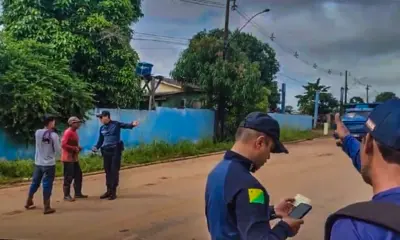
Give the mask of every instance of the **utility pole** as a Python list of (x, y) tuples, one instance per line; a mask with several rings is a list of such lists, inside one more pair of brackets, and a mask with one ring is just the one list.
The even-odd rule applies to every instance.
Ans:
[(348, 87), (348, 72), (346, 69), (345, 74), (345, 80), (344, 95), (344, 103), (347, 104)]
[(369, 103), (369, 93), (370, 85), (367, 85), (366, 88), (366, 103)]
[(344, 92), (344, 87), (341, 87), (340, 92), (340, 113), (342, 116), (343, 112), (343, 106)]
[(281, 113), (285, 114), (285, 110), (286, 104), (285, 105), (286, 93), (286, 84), (284, 83), (282, 83), (281, 91), (282, 95), (281, 106)]
[(227, 46), (229, 34), (229, 27), (230, 9), (230, 1), (232, 0), (225, 0), (227, 1), (226, 4), (225, 21), (224, 34), (224, 38), (223, 55), (223, 59), (225, 60), (226, 58), (228, 46)]
[(320, 96), (320, 91), (316, 91), (314, 106), (314, 115), (313, 128), (315, 129), (317, 127), (318, 115), (319, 102)]

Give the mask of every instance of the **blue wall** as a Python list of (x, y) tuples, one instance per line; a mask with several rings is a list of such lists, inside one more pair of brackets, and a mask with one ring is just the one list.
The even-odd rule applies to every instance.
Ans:
[[(131, 122), (135, 120), (139, 121), (140, 125), (132, 130), (122, 130), (122, 139), (127, 147), (137, 146), (140, 143), (149, 143), (155, 140), (160, 141), (165, 141), (171, 143), (176, 143), (183, 140), (189, 140), (194, 142), (206, 138), (212, 138), (214, 129), (214, 115), (213, 111), (201, 109), (186, 109), (158, 108), (154, 111), (140, 110), (97, 109), (90, 112), (92, 117), (79, 129), (80, 143), (85, 152), (89, 152), (97, 140), (99, 133), (100, 121), (94, 117), (94, 113), (104, 110), (110, 111), (113, 120), (124, 122)], [(0, 159), (5, 159), (10, 160), (32, 158), (34, 157), (34, 147), (21, 144), (16, 144), (11, 142), (9, 137), (4, 134), (4, 132), (0, 131)], [(294, 115), (270, 113), (270, 115), (278, 121), (282, 127), (288, 127), (300, 130), (308, 130), (312, 129), (312, 117), (304, 115)]]
[(270, 113), (268, 114), (279, 122), (281, 128), (287, 127), (299, 130), (311, 130), (312, 128), (312, 116), (306, 115), (296, 115), (284, 114), (274, 113)]
[[(96, 142), (99, 134), (100, 122), (94, 115), (94, 113), (104, 110), (110, 111), (113, 120), (124, 122), (131, 122), (135, 120), (139, 121), (140, 125), (132, 130), (122, 130), (121, 137), (127, 147), (131, 147), (143, 143), (149, 143), (155, 140), (162, 141), (166, 141), (170, 143), (176, 143), (183, 140), (189, 140), (194, 142), (206, 138), (212, 138), (214, 129), (214, 114), (211, 110), (195, 109), (184, 109), (158, 108), (154, 111), (106, 109), (97, 109), (90, 112), (93, 117), (84, 124), (79, 131), (80, 141), (81, 146), (84, 148), (84, 152), (88, 152)], [(8, 137), (2, 132), (0, 132), (0, 158), (11, 160), (29, 158), (34, 158), (34, 150), (33, 146), (20, 145), (11, 143)]]

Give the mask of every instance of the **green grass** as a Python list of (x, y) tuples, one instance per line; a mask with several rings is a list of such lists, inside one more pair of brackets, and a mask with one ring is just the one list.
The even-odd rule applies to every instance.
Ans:
[[(126, 149), (123, 154), (122, 162), (122, 166), (130, 166), (181, 157), (195, 156), (197, 155), (221, 151), (228, 149), (232, 146), (233, 142), (226, 142), (214, 143), (210, 140), (203, 140), (196, 143), (185, 141), (180, 142), (174, 145), (163, 142), (154, 142), (151, 144), (145, 144), (132, 148)], [(25, 159), (27, 160), (5, 161), (0, 161), (0, 183), (8, 183), (17, 182), (31, 177), (34, 165), (32, 159)], [(95, 172), (103, 169), (101, 156), (94, 154), (90, 154), (80, 157), (81, 168), (84, 173)], [(311, 139), (320, 136), (319, 132), (311, 131), (302, 131), (290, 129), (282, 129), (281, 134), (281, 138), (283, 142), (305, 139)], [(62, 176), (62, 167), (61, 162), (57, 162), (56, 171), (56, 176)]]

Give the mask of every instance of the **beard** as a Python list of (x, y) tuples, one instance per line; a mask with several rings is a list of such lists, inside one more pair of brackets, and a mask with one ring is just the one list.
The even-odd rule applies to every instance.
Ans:
[(365, 164), (367, 165), (362, 166), (360, 172), (363, 179), (365, 183), (370, 184), (368, 185), (372, 185), (371, 172), (371, 168), (370, 164)]

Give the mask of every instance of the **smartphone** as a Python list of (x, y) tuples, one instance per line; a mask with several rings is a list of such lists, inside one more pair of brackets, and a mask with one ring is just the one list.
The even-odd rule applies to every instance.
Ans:
[(289, 215), (291, 217), (297, 219), (301, 219), (311, 211), (312, 207), (311, 205), (304, 203), (300, 203), (295, 207)]
[(311, 205), (311, 200), (308, 198), (300, 194), (298, 194), (294, 197), (295, 201), (293, 204), (296, 208), (300, 203), (302, 203), (306, 204)]

